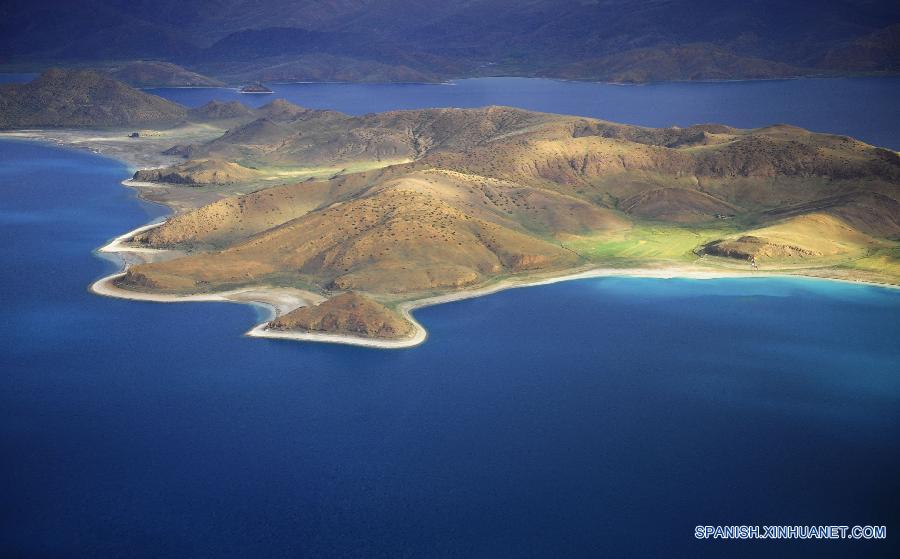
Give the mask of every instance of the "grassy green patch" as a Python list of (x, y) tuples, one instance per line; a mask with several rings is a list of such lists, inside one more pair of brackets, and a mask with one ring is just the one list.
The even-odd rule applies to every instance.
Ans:
[(679, 261), (692, 261), (698, 258), (692, 251), (701, 245), (734, 233), (734, 229), (722, 228), (694, 228), (664, 225), (637, 224), (631, 229), (626, 231), (575, 238), (563, 242), (564, 246), (591, 260), (608, 263), (612, 262), (627, 263), (654, 260)]
[(900, 245), (896, 245), (892, 247), (888, 247), (872, 250), (865, 256), (848, 262), (845, 266), (853, 269), (884, 274), (896, 278), (900, 278)]

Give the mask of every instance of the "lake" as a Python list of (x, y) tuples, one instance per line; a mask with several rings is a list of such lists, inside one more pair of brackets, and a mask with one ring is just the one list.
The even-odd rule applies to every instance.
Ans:
[[(1, 141), (0, 151), (0, 291), (0, 469), (3, 481), (0, 555), (15, 557), (768, 557), (895, 557), (900, 495), (900, 290), (794, 278), (700, 280), (603, 278), (518, 289), (416, 311), (431, 336), (422, 347), (395, 351), (245, 338), (240, 335), (260, 318), (253, 307), (233, 304), (153, 304), (96, 297), (86, 287), (117, 267), (91, 253), (108, 239), (166, 213), (165, 208), (142, 203), (118, 183), (128, 174), (123, 164), (91, 154), (32, 143)], [(513, 101), (538, 109), (552, 98), (522, 93), (549, 82), (505, 81), (503, 86), (468, 80), (456, 86), (291, 85), (291, 100), (358, 113), (381, 109), (410, 103), (466, 105)], [(897, 110), (868, 103), (898, 81), (795, 80), (738, 84), (669, 84), (673, 104), (695, 109), (683, 119), (747, 125), (793, 101), (756, 98), (754, 106), (726, 115), (730, 101), (700, 103), (715, 88), (848, 87), (879, 83), (851, 110), (872, 126), (855, 134), (899, 145)], [(888, 541), (697, 541), (695, 525), (888, 525)], [(626, 100), (609, 104), (607, 119), (650, 124), (677, 115), (670, 103), (641, 107), (628, 99), (665, 86), (603, 87)], [(819, 118), (804, 126), (845, 133), (822, 96), (801, 100)], [(226, 90), (165, 90), (164, 95), (199, 104)], [(605, 105), (574, 111), (575, 101), (560, 97), (558, 112), (588, 112)], [(416, 88), (426, 88), (440, 97), (420, 98)], [(567, 89), (586, 85), (549, 81)], [(477, 100), (476, 88), (492, 90)]]

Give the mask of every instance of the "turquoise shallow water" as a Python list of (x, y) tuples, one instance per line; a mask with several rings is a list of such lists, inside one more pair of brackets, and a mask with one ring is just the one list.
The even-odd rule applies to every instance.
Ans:
[[(900, 455), (900, 291), (803, 279), (666, 280), (615, 278), (584, 280), (511, 291), (416, 311), (431, 338), (414, 350), (390, 351), (243, 338), (257, 316), (250, 306), (204, 303), (167, 305), (100, 298), (89, 294), (86, 286), (115, 267), (90, 253), (108, 239), (163, 214), (165, 209), (140, 203), (118, 183), (127, 174), (124, 165), (89, 154), (27, 143), (0, 142), (0, 364), (0, 555), (16, 557), (721, 557), (896, 557)], [(692, 535), (697, 524), (887, 524), (886, 542), (699, 542)]]

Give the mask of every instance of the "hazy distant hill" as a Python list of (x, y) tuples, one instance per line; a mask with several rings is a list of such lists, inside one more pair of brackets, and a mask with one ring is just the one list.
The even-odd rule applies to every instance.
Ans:
[(72, 70), (50, 69), (28, 84), (0, 85), (0, 128), (51, 127), (105, 127), (171, 123), (184, 119), (187, 113), (186, 108), (161, 98), (139, 91), (100, 72), (89, 70)]
[(657, 81), (690, 80), (752, 79), (772, 79), (794, 77), (812, 73), (811, 69), (798, 67), (788, 64), (759, 58), (738, 56), (724, 48), (706, 44), (692, 44), (672, 47), (636, 49), (560, 66), (546, 71), (547, 76), (570, 79), (593, 79), (603, 81), (623, 83), (637, 83)]
[[(307, 0), (85, 1), (9, 0), (0, 10), (0, 58), (15, 62), (69, 60), (73, 61), (160, 57), (221, 76), (247, 78), (391, 81), (423, 81), (440, 77), (489, 74), (562, 75), (575, 78), (690, 79), (745, 77), (776, 77), (787, 74), (897, 71), (900, 58), (896, 27), (900, 22), (900, 4), (893, 0), (743, 0), (473, 0), (461, 3), (430, 0)], [(707, 45), (707, 50), (685, 61), (681, 47)]]
[(135, 87), (215, 87), (225, 85), (221, 81), (210, 78), (171, 63), (159, 61), (134, 61), (110, 70), (110, 75), (117, 79)]

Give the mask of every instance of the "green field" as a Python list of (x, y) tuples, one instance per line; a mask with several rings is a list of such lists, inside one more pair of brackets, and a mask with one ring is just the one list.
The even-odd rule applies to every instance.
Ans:
[(631, 264), (649, 261), (692, 261), (698, 258), (693, 252), (698, 246), (734, 233), (734, 230), (726, 228), (691, 228), (663, 225), (636, 224), (632, 229), (626, 231), (575, 238), (564, 241), (563, 245), (590, 260), (607, 263)]
[(846, 263), (845, 267), (857, 270), (880, 273), (895, 278), (900, 278), (900, 246), (894, 246), (869, 251), (866, 256), (856, 259)]

